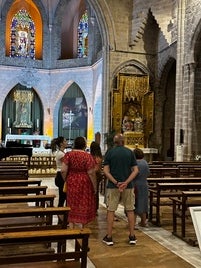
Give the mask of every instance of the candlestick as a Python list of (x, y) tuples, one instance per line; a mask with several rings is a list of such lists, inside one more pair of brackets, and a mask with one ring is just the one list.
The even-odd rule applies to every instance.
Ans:
[(39, 119), (37, 119), (36, 123), (36, 127), (39, 128)]
[(10, 128), (10, 118), (8, 118), (8, 123), (7, 127)]

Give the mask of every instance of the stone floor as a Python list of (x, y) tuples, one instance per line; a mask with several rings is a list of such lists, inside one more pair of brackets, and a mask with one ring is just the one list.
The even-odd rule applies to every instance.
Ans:
[[(117, 220), (114, 224), (114, 230), (113, 239), (115, 243), (113, 247), (109, 247), (102, 243), (102, 239), (106, 231), (106, 211), (103, 196), (100, 196), (100, 209), (96, 221), (88, 226), (92, 229), (92, 234), (89, 241), (90, 249), (88, 261), (88, 268), (104, 268), (107, 266), (111, 268), (142, 267), (165, 268), (194, 267), (201, 268), (201, 253), (198, 247), (193, 247), (172, 235), (172, 233), (162, 228), (156, 227), (150, 224), (148, 228), (141, 228), (135, 232), (138, 240), (137, 245), (133, 247), (128, 244), (127, 221), (122, 206), (119, 206), (117, 213), (116, 211)], [(42, 185), (48, 185), (48, 192), (57, 194), (57, 189), (54, 184), (54, 178), (43, 178)], [(57, 206), (57, 198), (55, 202)]]

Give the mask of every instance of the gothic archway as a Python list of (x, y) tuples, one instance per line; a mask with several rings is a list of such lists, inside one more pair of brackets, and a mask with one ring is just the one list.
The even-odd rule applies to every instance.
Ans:
[(59, 114), (59, 127), (58, 125), (59, 132), (59, 136), (63, 136), (67, 139), (69, 144), (71, 144), (74, 139), (78, 136), (82, 136), (87, 137), (87, 124), (88, 112), (86, 100), (84, 95), (79, 86), (75, 83), (73, 83), (67, 90), (63, 97), (60, 105)]

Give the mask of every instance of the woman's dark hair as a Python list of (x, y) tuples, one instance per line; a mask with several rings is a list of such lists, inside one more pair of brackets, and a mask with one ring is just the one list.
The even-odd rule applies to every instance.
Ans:
[(62, 136), (58, 136), (60, 137), (54, 138), (51, 142), (51, 148), (54, 153), (57, 149), (58, 148), (60, 148), (61, 143), (63, 143), (65, 138)]
[(92, 143), (91, 141), (90, 147), (90, 151), (91, 155), (96, 156), (98, 156), (102, 158), (102, 154), (101, 149), (99, 143), (98, 143), (94, 141)]
[(76, 137), (74, 141), (74, 149), (78, 149), (82, 150), (86, 149), (86, 141), (85, 137)]
[(143, 159), (144, 157), (144, 153), (141, 149), (137, 148), (135, 149), (133, 150), (135, 151), (133, 151), (135, 155), (136, 159)]

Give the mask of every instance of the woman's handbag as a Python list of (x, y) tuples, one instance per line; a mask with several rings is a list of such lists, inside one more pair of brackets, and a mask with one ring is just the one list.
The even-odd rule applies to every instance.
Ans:
[(67, 182), (64, 182), (63, 191), (65, 194), (67, 191)]

